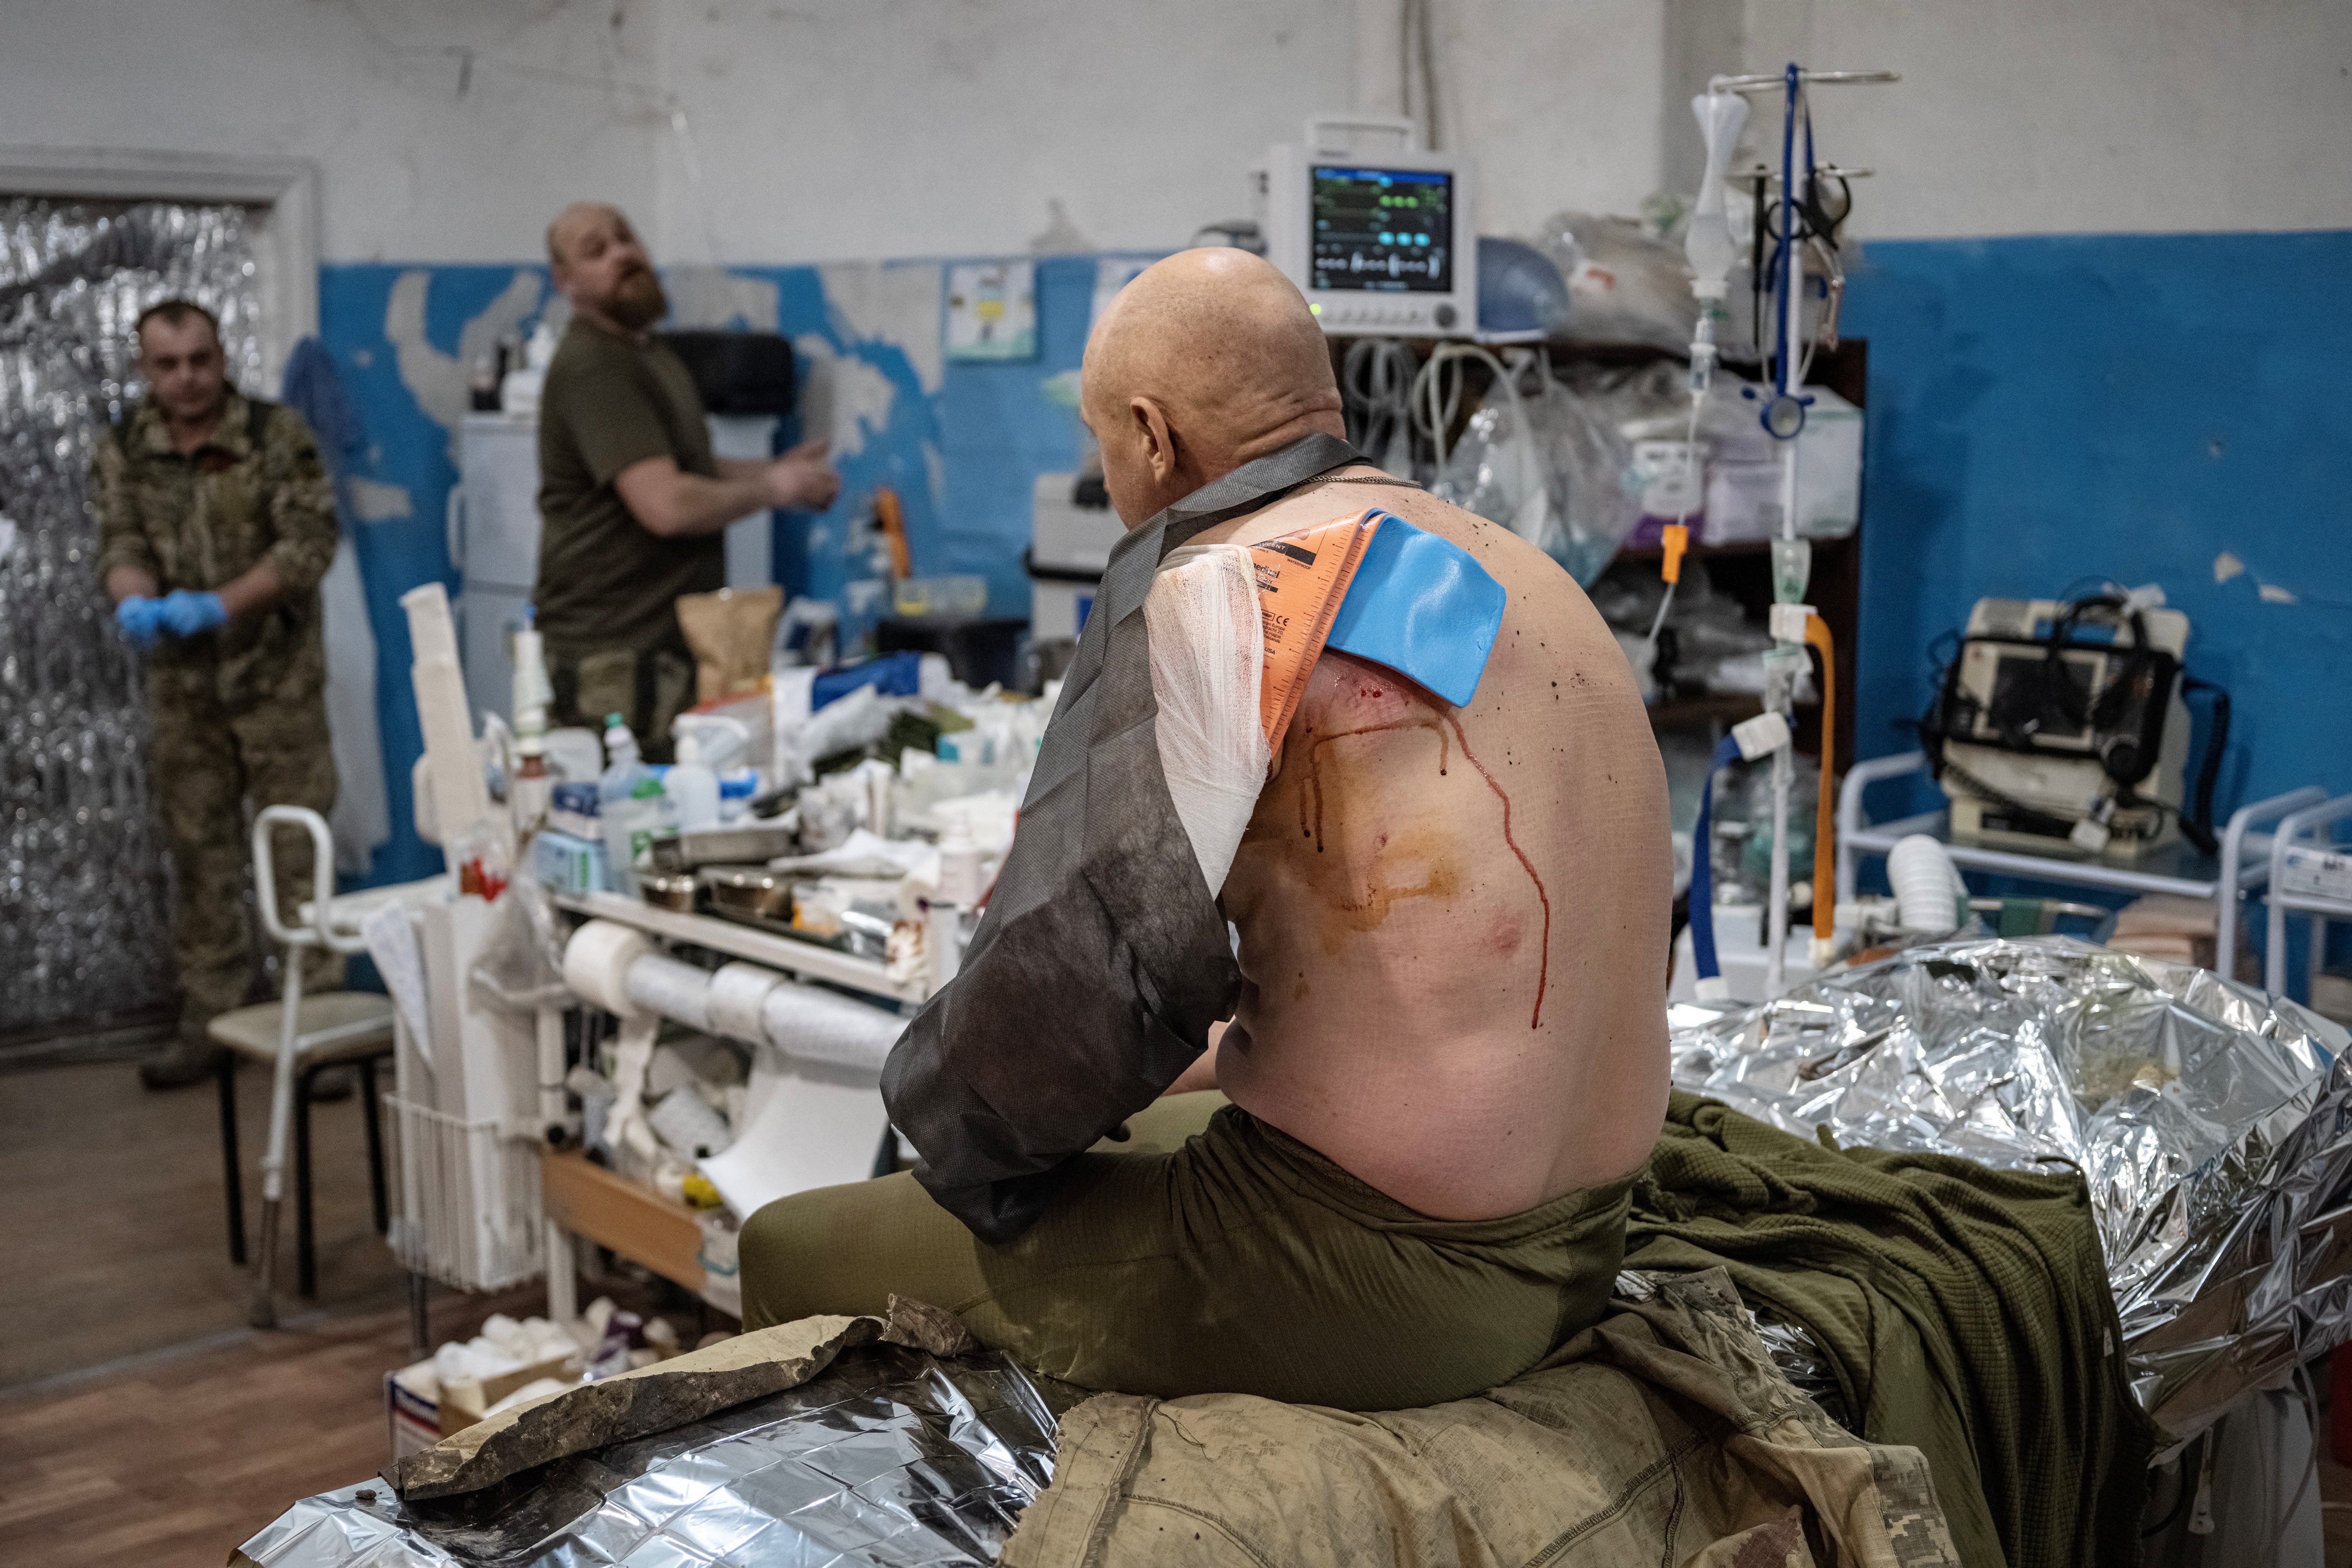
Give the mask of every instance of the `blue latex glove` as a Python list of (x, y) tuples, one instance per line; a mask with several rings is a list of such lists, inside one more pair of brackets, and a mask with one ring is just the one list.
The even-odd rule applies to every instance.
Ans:
[(124, 598), (116, 605), (115, 617), (121, 629), (135, 647), (143, 652), (153, 649), (161, 634), (164, 600), (131, 595)]
[(173, 591), (160, 602), (160, 618), (163, 627), (175, 637), (185, 637), (217, 627), (226, 623), (227, 616), (223, 601), (216, 593), (183, 590)]

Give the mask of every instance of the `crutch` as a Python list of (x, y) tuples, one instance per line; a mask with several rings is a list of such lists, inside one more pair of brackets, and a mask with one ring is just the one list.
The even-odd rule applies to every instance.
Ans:
[[(251, 846), (257, 902), (266, 931), (285, 952), (279, 1045), (275, 1066), (269, 1128), (262, 1165), (263, 1206), (256, 1273), (248, 1316), (250, 1325), (262, 1329), (275, 1327), (274, 1277), (289, 1130), (298, 1067), (304, 962), (308, 948), (323, 945), (341, 947), (327, 931), (333, 871), (332, 840), (327, 822), (317, 813), (304, 806), (271, 805), (259, 812), (253, 827)], [(313, 844), (313, 890), (310, 921), (289, 929), (281, 921), (277, 899), (271, 843), (273, 828), (282, 825), (307, 829)]]

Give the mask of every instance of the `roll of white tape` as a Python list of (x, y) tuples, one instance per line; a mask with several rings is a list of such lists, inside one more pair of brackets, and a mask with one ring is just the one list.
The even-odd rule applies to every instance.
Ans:
[(763, 1009), (764, 1037), (789, 1057), (878, 1072), (907, 1022), (900, 1016), (819, 987), (788, 981), (781, 983), (766, 1000)]
[(624, 984), (627, 999), (646, 1010), (686, 1024), (699, 1031), (709, 1031), (708, 1005), (710, 984), (709, 972), (658, 952), (650, 952), (634, 961), (626, 969)]
[(777, 973), (748, 963), (732, 963), (722, 967), (711, 977), (708, 1008), (709, 1028), (713, 1032), (756, 1045), (764, 1038), (763, 1010), (769, 996), (783, 980)]
[(652, 952), (651, 939), (635, 929), (611, 921), (590, 921), (573, 934), (564, 952), (563, 977), (566, 986), (583, 1001), (628, 1019), (650, 1016), (650, 1011), (629, 999), (625, 980), (631, 965)]

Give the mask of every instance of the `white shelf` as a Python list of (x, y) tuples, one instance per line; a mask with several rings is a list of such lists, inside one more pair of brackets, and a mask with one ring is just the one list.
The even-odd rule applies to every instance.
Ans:
[(616, 893), (556, 894), (557, 905), (572, 912), (625, 924), (678, 942), (687, 942), (800, 975), (904, 1003), (920, 1004), (929, 994), (922, 982), (894, 983), (883, 963), (717, 917), (664, 910)]

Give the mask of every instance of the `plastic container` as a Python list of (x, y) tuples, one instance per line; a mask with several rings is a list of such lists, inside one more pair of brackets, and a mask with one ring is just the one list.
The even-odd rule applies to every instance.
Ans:
[(982, 896), (982, 852), (971, 836), (968, 811), (960, 808), (948, 810), (939, 847), (940, 865), (939, 889), (941, 900), (963, 909), (977, 908)]
[(757, 770), (746, 766), (721, 775), (719, 780), (719, 816), (722, 826), (740, 822), (748, 816), (751, 803), (758, 796), (760, 778)]
[(677, 740), (677, 760), (663, 778), (663, 787), (674, 809), (677, 832), (696, 832), (718, 826), (719, 820), (719, 786), (715, 773), (702, 763), (700, 742), (690, 732)]
[(600, 829), (605, 844), (609, 885), (614, 890), (634, 896), (636, 890), (631, 846), (632, 834), (646, 814), (632, 799), (637, 785), (652, 777), (642, 763), (635, 736), (618, 713), (608, 716), (604, 738), (609, 764), (598, 784)]

